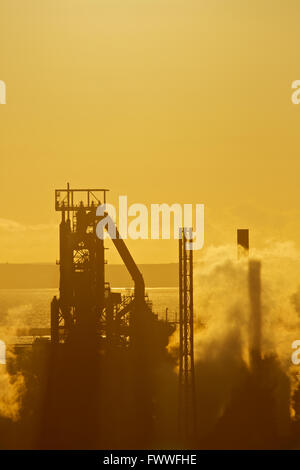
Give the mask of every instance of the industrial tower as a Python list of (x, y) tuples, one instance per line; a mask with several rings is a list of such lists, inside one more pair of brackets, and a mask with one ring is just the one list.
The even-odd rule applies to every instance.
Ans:
[[(47, 404), (43, 420), (42, 446), (74, 448), (98, 448), (100, 442), (107, 447), (119, 448), (123, 445), (130, 446), (134, 442), (137, 447), (149, 446), (153, 435), (156, 412), (155, 408), (154, 371), (160, 365), (160, 360), (168, 343), (168, 339), (175, 329), (166, 322), (162, 322), (154, 312), (146, 294), (143, 276), (118, 231), (114, 221), (104, 212), (96, 209), (106, 203), (107, 189), (71, 189), (68, 184), (66, 189), (55, 190), (55, 209), (61, 213), (60, 232), (60, 277), (59, 296), (53, 298), (51, 305), (51, 344), (49, 358), (49, 376), (47, 380)], [(134, 283), (134, 292), (127, 295), (114, 291), (106, 281), (105, 272), (105, 250), (104, 241), (97, 231), (102, 220), (106, 229), (113, 226), (114, 230), (111, 239)]]
[(97, 216), (96, 212), (99, 205), (106, 203), (106, 197), (107, 189), (70, 189), (69, 184), (66, 189), (55, 190), (55, 209), (63, 214), (60, 225), (60, 295), (58, 299), (54, 297), (51, 304), (51, 339), (53, 344), (67, 343), (74, 342), (87, 344), (91, 347), (102, 344), (124, 346), (135, 343), (142, 338), (142, 330), (147, 330), (147, 321), (153, 322), (156, 318), (152, 311), (150, 302), (146, 299), (144, 279), (119, 232), (115, 226), (116, 237), (112, 241), (134, 282), (134, 294), (126, 296), (111, 291), (109, 283), (105, 282), (105, 252), (104, 241), (97, 236), (96, 228), (101, 216)]
[(189, 249), (189, 239), (186, 234), (191, 235), (192, 229), (180, 228), (179, 247), (179, 332), (180, 336), (179, 345), (179, 428), (180, 438), (185, 442), (192, 442), (196, 431), (196, 407), (195, 384), (194, 361), (194, 328), (193, 295), (193, 250)]

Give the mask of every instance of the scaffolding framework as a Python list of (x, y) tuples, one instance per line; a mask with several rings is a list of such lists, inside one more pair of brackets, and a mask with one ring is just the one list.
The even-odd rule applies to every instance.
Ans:
[(53, 343), (65, 342), (73, 336), (84, 338), (89, 337), (91, 345), (96, 339), (96, 328), (98, 321), (105, 306), (104, 259), (104, 243), (96, 235), (97, 218), (96, 213), (97, 206), (105, 202), (108, 189), (72, 189), (67, 183), (67, 189), (60, 189), (55, 191), (55, 210), (61, 212), (60, 235), (60, 294), (59, 298), (54, 298), (51, 305), (51, 337)]
[(183, 228), (180, 230), (179, 245), (179, 337), (179, 382), (179, 433), (182, 440), (190, 442), (196, 431), (196, 407), (195, 384), (194, 359), (194, 322), (193, 299), (193, 250), (188, 248), (190, 238), (192, 229)]

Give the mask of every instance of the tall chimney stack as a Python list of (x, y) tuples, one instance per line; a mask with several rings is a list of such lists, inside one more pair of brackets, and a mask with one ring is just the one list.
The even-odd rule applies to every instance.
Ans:
[(249, 229), (237, 229), (237, 255), (238, 259), (249, 256)]
[(250, 364), (252, 368), (257, 366), (261, 359), (261, 290), (261, 261), (251, 260), (249, 261), (248, 282), (249, 289), (250, 307), (250, 329), (249, 334), (250, 338)]

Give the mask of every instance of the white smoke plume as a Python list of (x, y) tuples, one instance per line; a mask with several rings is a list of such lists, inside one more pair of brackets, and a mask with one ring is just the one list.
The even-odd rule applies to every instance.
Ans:
[[(21, 405), (21, 397), (24, 390), (24, 380), (23, 375), (19, 374), (11, 376), (7, 370), (7, 366), (3, 364), (0, 364), (0, 416), (11, 419), (11, 420), (15, 421), (19, 418), (19, 414)], [(6, 361), (11, 361), (15, 359), (12, 352), (8, 347), (7, 349)]]
[[(195, 354), (196, 382), (200, 433), (204, 435), (211, 432), (229, 404), (235, 390), (241, 384), (250, 365), (249, 358), (249, 329), (250, 311), (248, 281), (248, 258), (237, 260), (237, 247), (233, 245), (210, 247), (201, 250), (195, 258), (194, 275)], [(293, 351), (291, 346), (293, 341), (300, 338), (300, 253), (292, 242), (271, 242), (262, 250), (250, 250), (250, 258), (261, 261), (261, 299), (262, 329), (261, 348), (263, 357), (277, 357), (281, 371), (289, 377), (291, 387), (294, 388), (298, 383), (300, 368), (293, 366), (291, 359)], [(281, 373), (275, 368), (268, 368), (268, 375), (264, 379), (272, 385), (273, 378), (277, 384), (274, 391), (275, 402), (282, 403), (282, 395), (290, 392), (283, 379), (278, 378)], [(282, 423), (289, 413), (289, 397), (285, 395), (284, 400), (287, 404), (287, 413), (283, 419), (278, 405), (278, 422)], [(178, 335), (173, 336), (169, 349), (171, 350), (178, 345)]]
[[(195, 352), (196, 358), (203, 359), (209, 354), (216, 354), (224, 340), (230, 334), (238, 334), (241, 340), (243, 356), (246, 360), (248, 352), (249, 318), (248, 265), (247, 259), (237, 260), (236, 246), (209, 247), (200, 254), (195, 265), (195, 306), (196, 324), (200, 319), (207, 327), (196, 332), (196, 347)], [(260, 260), (262, 265), (261, 272), (262, 302), (262, 354), (276, 353), (286, 372), (291, 368), (292, 342), (300, 337), (300, 253), (291, 242), (281, 243), (273, 243), (263, 250), (250, 250), (250, 259)]]

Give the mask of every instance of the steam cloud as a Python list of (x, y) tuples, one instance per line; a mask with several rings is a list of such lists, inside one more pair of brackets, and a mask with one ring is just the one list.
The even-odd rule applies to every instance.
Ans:
[(8, 418), (14, 421), (18, 420), (21, 407), (21, 402), (22, 396), (25, 390), (24, 378), (22, 374), (18, 373), (13, 375), (8, 372), (8, 364), (13, 364), (16, 359), (12, 346), (15, 340), (15, 336), (17, 329), (22, 323), (22, 312), (31, 306), (23, 305), (22, 306), (5, 310), (7, 311), (1, 310), (0, 317), (0, 339), (6, 343), (6, 364), (0, 364), (0, 417)]

